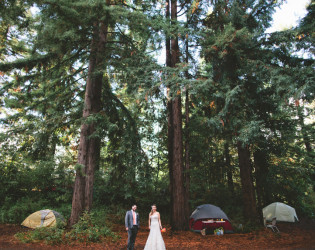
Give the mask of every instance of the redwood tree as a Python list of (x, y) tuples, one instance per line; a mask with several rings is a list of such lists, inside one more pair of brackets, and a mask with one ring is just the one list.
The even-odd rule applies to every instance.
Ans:
[(244, 217), (248, 219), (249, 220), (254, 221), (257, 219), (256, 196), (254, 187), (252, 174), (251, 157), (249, 149), (249, 145), (243, 145), (242, 142), (238, 141), (237, 145), (238, 151), (238, 155), (240, 171), (241, 183), (243, 199), (244, 207)]
[[(184, 230), (188, 229), (188, 216), (187, 218), (188, 205), (187, 194), (185, 188), (184, 169), (183, 146), (182, 114), (182, 108), (180, 83), (177, 83), (176, 93), (169, 88), (169, 97), (167, 106), (168, 108), (168, 154), (170, 183), (171, 199), (171, 225), (173, 230)], [(166, 38), (166, 65), (172, 68), (176, 68), (179, 61), (179, 55), (178, 34), (172, 34), (172, 39)], [(177, 23), (177, 0), (171, 0), (171, 5), (167, 0), (166, 9), (166, 17), (172, 16), (170, 21), (172, 27), (176, 27)], [(170, 11), (171, 15), (169, 15), (169, 5), (170, 7)]]
[(236, 1), (232, 0), (226, 1), (219, 0), (213, 1), (213, 10), (204, 21), (205, 27), (205, 33), (203, 42), (203, 54), (207, 62), (211, 62), (212, 85), (210, 88), (212, 92), (210, 101), (216, 109), (215, 121), (222, 124), (225, 139), (230, 137), (237, 147), (241, 182), (242, 186), (243, 208), (244, 218), (250, 221), (258, 217), (256, 200), (255, 187), (253, 176), (252, 154), (251, 149), (260, 139), (264, 132), (260, 124), (268, 124), (268, 120), (271, 114), (276, 112), (275, 106), (279, 99), (275, 98), (271, 99), (270, 92), (275, 91), (265, 84), (271, 80), (270, 68), (275, 66), (272, 59), (267, 55), (272, 55), (271, 51), (262, 45), (264, 41), (264, 32), (270, 25), (271, 16), (275, 7), (282, 3), (275, 1)]
[(71, 225), (75, 224), (78, 220), (79, 217), (84, 210), (90, 211), (92, 204), (94, 177), (94, 172), (99, 159), (100, 151), (100, 140), (99, 136), (95, 136), (97, 124), (94, 121), (89, 123), (86, 121), (90, 116), (98, 114), (102, 108), (101, 101), (101, 97), (103, 81), (103, 76), (102, 69), (104, 66), (104, 61), (106, 44), (107, 40), (108, 24), (103, 21), (95, 22), (94, 27), (91, 49), (89, 63), (88, 75), (85, 93), (83, 116), (85, 120), (81, 126), (80, 141), (78, 152), (78, 161), (72, 203), (72, 210), (70, 220)]
[[(94, 172), (99, 162), (101, 136), (106, 135), (106, 119), (110, 120), (108, 111), (102, 106), (102, 102), (108, 95), (104, 94), (104, 88), (110, 88), (104, 81), (105, 74), (110, 70), (122, 71), (127, 69), (125, 64), (129, 65), (129, 77), (134, 74), (135, 64), (146, 60), (146, 41), (150, 35), (148, 31), (148, 19), (144, 9), (150, 7), (147, 2), (142, 4), (143, 9), (134, 6), (132, 2), (115, 4), (109, 1), (87, 1), (62, 0), (45, 2), (39, 1), (27, 1), (27, 9), (36, 6), (36, 12), (32, 18), (27, 19), (23, 9), (18, 7), (17, 1), (5, 1), (5, 7), (10, 15), (18, 18), (19, 13), (13, 13), (16, 9), (21, 10), (24, 28), (30, 26), (28, 33), (24, 36), (17, 37), (21, 40), (20, 51), (8, 45), (8, 53), (12, 50), (19, 55), (16, 60), (12, 57), (0, 66), (2, 71), (13, 72), (18, 71), (22, 77), (16, 77), (16, 82), (8, 82), (7, 87), (14, 84), (22, 87), (23, 97), (27, 96), (29, 101), (18, 101), (29, 109), (34, 117), (44, 120), (49, 118), (51, 130), (46, 130), (53, 132), (70, 124), (78, 124), (80, 118), (72, 116), (74, 112), (83, 114), (81, 118), (80, 142), (78, 149), (78, 154), (70, 223), (72, 225), (77, 222), (82, 212), (91, 209), (93, 196)], [(63, 107), (55, 107), (57, 103), (66, 103)], [(135, 46), (133, 39), (142, 38)], [(125, 107), (116, 99), (115, 104)], [(49, 137), (44, 138), (43, 142), (49, 142)], [(32, 102), (31, 96), (36, 96), (36, 100)], [(55, 115), (58, 110), (62, 117)], [(114, 93), (110, 98), (115, 99)], [(4, 20), (10, 21), (11, 17)], [(124, 79), (125, 83), (131, 83)], [(150, 64), (146, 61), (145, 66)], [(132, 55), (132, 60), (128, 61)]]

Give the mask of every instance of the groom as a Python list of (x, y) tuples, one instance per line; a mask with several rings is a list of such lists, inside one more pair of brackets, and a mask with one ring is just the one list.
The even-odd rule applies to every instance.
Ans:
[(137, 206), (135, 205), (133, 205), (131, 210), (130, 210), (126, 212), (125, 221), (125, 225), (126, 229), (128, 232), (128, 244), (127, 249), (129, 250), (133, 250), (134, 248), (135, 241), (137, 234), (139, 226), (139, 215), (140, 214), (136, 213)]

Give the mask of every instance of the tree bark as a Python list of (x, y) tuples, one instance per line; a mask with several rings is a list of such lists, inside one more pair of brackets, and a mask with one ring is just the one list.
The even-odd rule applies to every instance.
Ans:
[[(74, 225), (78, 220), (84, 210), (89, 211), (92, 207), (94, 172), (99, 160), (100, 152), (100, 138), (95, 134), (97, 126), (94, 122), (90, 123), (84, 122), (81, 127), (79, 148), (78, 151), (78, 160), (72, 204), (72, 208), (70, 220), (70, 226)], [(108, 27), (103, 22), (99, 23), (97, 22), (94, 27), (93, 37), (90, 54), (88, 76), (85, 93), (85, 98), (83, 114), (83, 120), (87, 119), (89, 116), (97, 114), (101, 109), (101, 97), (103, 78), (102, 70), (105, 47), (107, 39), (107, 31)]]
[(261, 210), (265, 205), (270, 203), (271, 201), (268, 194), (268, 189), (266, 181), (269, 169), (268, 171), (268, 167), (267, 152), (259, 149), (254, 152), (254, 155), (255, 174), (256, 182), (257, 199), (258, 203), (258, 211), (262, 211)]
[(183, 151), (182, 128), (181, 97), (176, 97), (172, 102), (173, 129), (173, 139), (172, 170), (172, 176), (171, 185), (173, 186), (172, 191), (173, 208), (171, 221), (172, 229), (177, 230), (184, 230), (188, 227), (188, 220), (186, 224), (185, 207), (185, 190), (184, 185), (183, 162)]
[[(185, 93), (186, 97), (185, 102), (185, 169), (184, 173), (185, 183), (185, 214), (188, 219), (190, 215), (189, 197), (190, 199), (190, 144), (189, 117), (190, 112), (189, 107), (190, 102), (189, 99), (189, 88), (187, 85)], [(185, 44), (185, 61), (188, 66), (189, 60), (189, 46), (188, 37), (186, 37)], [(189, 75), (188, 68), (185, 73), (185, 75), (186, 79), (190, 79)], [(186, 24), (188, 29), (188, 15), (187, 17)]]
[(248, 148), (248, 145), (243, 146), (240, 140), (237, 144), (238, 149), (238, 153), (240, 172), (243, 200), (243, 208), (244, 218), (249, 221), (256, 222), (258, 218), (256, 205), (256, 201), (254, 188), (252, 178), (252, 174), (250, 158), (250, 152)]
[[(171, 216), (172, 218), (173, 204), (173, 186), (172, 182), (173, 178), (173, 148), (173, 125), (172, 106), (170, 89), (168, 86), (168, 100), (167, 104), (168, 124), (168, 157), (169, 177), (170, 181), (169, 190), (171, 195), (170, 200), (170, 204)], [(171, 44), (169, 36), (166, 33), (166, 65), (167, 67), (171, 67)], [(170, 18), (170, 1), (166, 0), (166, 19), (169, 20)]]
[(186, 89), (186, 93), (185, 110), (185, 125), (186, 123), (185, 132), (185, 169), (184, 173), (185, 183), (185, 215), (188, 219), (190, 215), (189, 197), (190, 199), (190, 146), (189, 142), (190, 138), (189, 127), (189, 93), (188, 89)]
[[(168, 148), (169, 152), (168, 156), (169, 162), (170, 187), (171, 197), (171, 225), (173, 230), (184, 230), (188, 229), (188, 218), (186, 215), (186, 202), (185, 195), (186, 197), (184, 182), (183, 160), (182, 115), (182, 109), (180, 88), (176, 94), (174, 94), (169, 92), (168, 109)], [(176, 65), (179, 61), (179, 54), (178, 39), (177, 36), (171, 39), (169, 48), (168, 37), (166, 40), (166, 54), (167, 52), (166, 62), (167, 66), (176, 67)], [(177, 21), (177, 4), (176, 0), (171, 0), (171, 22), (172, 24)], [(167, 4), (166, 15), (169, 16), (169, 1), (167, 0)]]

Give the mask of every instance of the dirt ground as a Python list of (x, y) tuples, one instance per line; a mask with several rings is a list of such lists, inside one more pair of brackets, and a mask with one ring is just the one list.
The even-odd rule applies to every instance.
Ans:
[[(166, 249), (171, 250), (190, 249), (194, 250), (213, 249), (315, 249), (315, 221), (307, 221), (305, 220), (295, 224), (283, 223), (278, 223), (279, 234), (274, 233), (269, 229), (262, 229), (253, 233), (235, 234), (226, 234), (222, 236), (207, 235), (205, 236), (190, 231), (184, 232), (172, 232), (167, 227), (167, 232), (163, 233)], [(0, 249), (87, 249), (111, 249), (115, 250), (126, 249), (127, 234), (124, 230), (124, 225), (115, 225), (113, 230), (122, 237), (115, 242), (107, 241), (100, 243), (94, 243), (86, 245), (85, 243), (70, 245), (65, 245), (51, 246), (40, 242), (29, 244), (22, 243), (15, 239), (14, 234), (29, 229), (22, 228), (18, 225), (6, 224), (0, 224)], [(143, 249), (149, 233), (148, 229), (141, 227), (138, 233), (135, 246), (135, 250)]]

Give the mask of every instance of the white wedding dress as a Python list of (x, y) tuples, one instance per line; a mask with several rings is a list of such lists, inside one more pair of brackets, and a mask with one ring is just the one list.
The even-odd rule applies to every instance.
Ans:
[(160, 229), (160, 227), (157, 214), (153, 214), (155, 215), (150, 216), (151, 224), (150, 231), (144, 250), (164, 250), (166, 249), (165, 246)]

